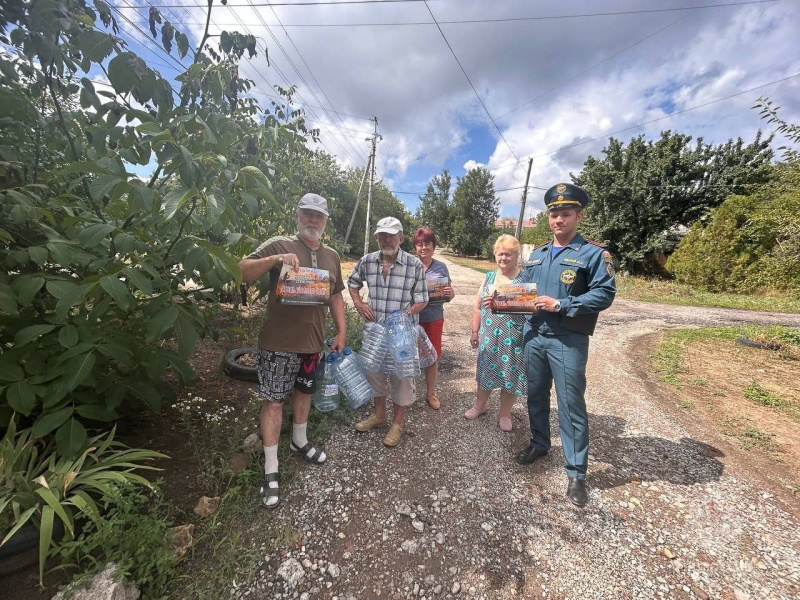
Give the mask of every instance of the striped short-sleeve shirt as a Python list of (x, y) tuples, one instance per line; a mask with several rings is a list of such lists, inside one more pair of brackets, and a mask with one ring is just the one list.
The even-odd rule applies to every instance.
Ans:
[[(361, 257), (348, 280), (348, 287), (360, 290), (366, 283), (369, 293), (367, 301), (372, 309), (378, 322), (382, 322), (394, 311), (407, 309), (413, 304), (428, 302), (428, 295), (425, 279), (424, 267), (418, 258), (400, 249), (386, 277), (383, 277), (380, 250)], [(414, 319), (419, 319), (415, 314)]]

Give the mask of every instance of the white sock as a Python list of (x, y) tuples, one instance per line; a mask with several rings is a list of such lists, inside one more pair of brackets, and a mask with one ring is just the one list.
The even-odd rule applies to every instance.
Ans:
[[(293, 434), (292, 438), (294, 445), (298, 448), (303, 448), (308, 443), (307, 434), (307, 422), (302, 424), (293, 424)], [(325, 461), (327, 457), (324, 452), (320, 451), (320, 455), (318, 458), (317, 462), (321, 463)], [(314, 454), (312, 449), (308, 453), (309, 457)]]
[(307, 436), (307, 422), (300, 424), (293, 423), (293, 432), (292, 439), (294, 443), (297, 448), (301, 448), (308, 443)]
[[(278, 460), (278, 446), (277, 444), (273, 446), (264, 446), (265, 460), (265, 474), (276, 472), (278, 472), (279, 463)], [(270, 482), (271, 487), (278, 487), (277, 482)]]

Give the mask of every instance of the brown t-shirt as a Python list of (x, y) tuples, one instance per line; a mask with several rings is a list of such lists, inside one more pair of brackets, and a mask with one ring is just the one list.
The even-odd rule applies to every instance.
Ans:
[[(279, 279), (281, 267), (277, 265), (270, 273), (270, 291), (267, 302), (267, 314), (259, 334), (259, 345), (266, 350), (304, 354), (318, 352), (323, 348), (324, 340), (325, 306), (309, 306), (281, 304), (276, 301), (275, 289)], [(330, 276), (331, 296), (341, 293), (344, 288), (341, 272), (340, 258), (337, 252), (328, 246), (322, 245), (313, 253), (296, 235), (275, 237), (266, 241), (246, 258), (251, 259), (265, 258), (274, 255), (291, 253), (297, 256), (301, 266), (327, 270)]]

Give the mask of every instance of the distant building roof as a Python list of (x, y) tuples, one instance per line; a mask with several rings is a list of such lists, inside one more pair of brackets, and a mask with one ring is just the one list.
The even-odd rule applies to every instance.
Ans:
[[(502, 218), (495, 221), (495, 226), (499, 228), (516, 228), (518, 220), (511, 218)], [(523, 229), (532, 228), (536, 227), (536, 220), (534, 219), (523, 220), (522, 227)]]

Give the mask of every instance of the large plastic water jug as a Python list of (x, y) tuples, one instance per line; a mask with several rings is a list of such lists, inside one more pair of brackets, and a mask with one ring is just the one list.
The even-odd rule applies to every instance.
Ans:
[(414, 357), (408, 360), (395, 362), (394, 375), (399, 379), (414, 379), (421, 376), (420, 360), (417, 357), (415, 351)]
[(322, 377), (317, 382), (317, 388), (312, 397), (313, 404), (316, 409), (324, 412), (334, 410), (338, 407), (340, 402), (339, 391), (339, 386), (335, 378), (336, 363), (339, 358), (339, 354), (334, 352), (326, 355)]
[(343, 351), (343, 358), (336, 363), (335, 376), (336, 381), (344, 394), (348, 404), (351, 408), (355, 409), (359, 408), (372, 399), (374, 393), (357, 356), (350, 348), (346, 347)]
[(422, 327), (417, 324), (418, 344), (419, 365), (422, 370), (434, 364), (438, 358), (436, 350), (433, 344)]
[(387, 352), (387, 343), (384, 325), (374, 322), (369, 322), (364, 325), (362, 333), (362, 345), (358, 355), (362, 364), (367, 371), (378, 371), (383, 363)]
[(389, 351), (397, 362), (408, 361), (416, 354), (417, 342), (417, 334), (414, 321), (407, 313), (399, 311), (395, 311), (388, 316), (386, 320), (386, 327), (388, 339)]

